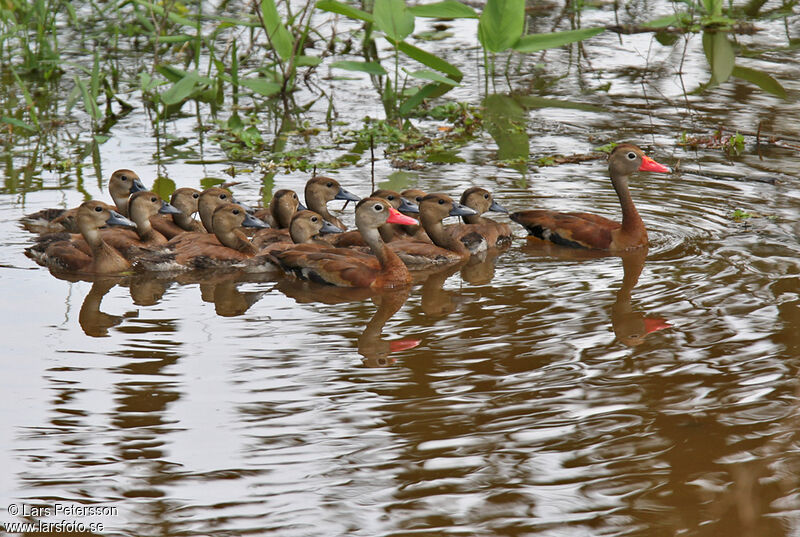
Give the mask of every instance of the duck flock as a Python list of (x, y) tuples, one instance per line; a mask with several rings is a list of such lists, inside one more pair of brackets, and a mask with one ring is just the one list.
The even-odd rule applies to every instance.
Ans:
[[(94, 199), (70, 210), (48, 209), (23, 217), (23, 226), (40, 234), (25, 254), (53, 272), (92, 275), (124, 274), (133, 271), (174, 272), (207, 269), (236, 269), (254, 272), (281, 271), (288, 276), (334, 286), (378, 289), (408, 286), (414, 281), (414, 274), (433, 268), (457, 264), (480, 252), (508, 247), (514, 237), (509, 225), (483, 216), (488, 212), (508, 213), (484, 188), (474, 187), (465, 190), (458, 203), (444, 193), (426, 193), (414, 188), (400, 192), (381, 189), (362, 199), (342, 187), (334, 178), (313, 176), (304, 187), (305, 206), (293, 190), (277, 190), (268, 207), (256, 211), (236, 200), (228, 189), (215, 187), (201, 191), (191, 188), (178, 188), (168, 203), (146, 189), (134, 171), (123, 169), (113, 172), (107, 184), (114, 206)], [(623, 211), (620, 223), (593, 214), (531, 209), (510, 214), (510, 218), (524, 227), (532, 237), (568, 247), (619, 252), (646, 246), (647, 232), (628, 191), (627, 178), (636, 171), (669, 172), (669, 168), (653, 161), (633, 144), (618, 144), (609, 156), (609, 172)], [(327, 203), (334, 200), (354, 201), (356, 230), (347, 230), (344, 224), (327, 210)], [(442, 222), (449, 216), (461, 217), (462, 222), (446, 225)]]

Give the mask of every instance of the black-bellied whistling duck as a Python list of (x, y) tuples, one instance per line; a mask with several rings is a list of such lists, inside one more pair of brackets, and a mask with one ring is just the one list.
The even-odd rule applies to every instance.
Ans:
[(282, 189), (275, 192), (267, 208), (255, 212), (254, 216), (269, 224), (271, 229), (288, 229), (292, 218), (295, 213), (306, 209), (300, 201), (295, 191), (287, 189)]
[(564, 246), (614, 251), (621, 251), (648, 245), (648, 240), (645, 226), (633, 203), (628, 186), (628, 177), (636, 171), (645, 171), (668, 173), (670, 169), (646, 156), (641, 149), (631, 144), (623, 143), (615, 147), (609, 156), (609, 172), (622, 209), (622, 223), (589, 213), (563, 213), (547, 210), (530, 210), (512, 213), (511, 219), (523, 225), (532, 236)]
[(411, 275), (403, 262), (382, 241), (378, 228), (385, 223), (413, 224), (414, 220), (398, 212), (385, 200), (378, 198), (365, 198), (357, 204), (355, 214), (356, 226), (364, 237), (374, 255), (365, 255), (351, 249), (343, 248), (331, 248), (321, 249), (316, 245), (300, 245), (287, 250), (270, 252), (285, 271), (307, 280), (343, 287), (359, 287), (375, 289), (401, 287), (411, 284)]
[[(464, 191), (460, 200), (462, 204), (474, 210), (476, 214), (462, 216), (464, 223), (447, 226), (448, 231), (460, 237), (466, 237), (472, 233), (476, 233), (485, 240), (486, 246), (492, 248), (505, 246), (510, 243), (513, 237), (510, 226), (481, 216), (484, 213), (490, 211), (508, 213), (506, 209), (494, 200), (490, 192), (480, 187), (471, 187)], [(475, 242), (467, 239), (468, 247)], [(470, 248), (474, 254), (476, 249)]]
[(448, 196), (444, 194), (430, 194), (421, 199), (419, 206), (420, 223), (434, 244), (412, 238), (392, 241), (389, 246), (408, 266), (444, 265), (458, 262), (467, 258), (472, 254), (463, 242), (449, 233), (441, 222), (448, 216), (461, 216), (474, 214), (475, 211), (454, 201)]
[(229, 190), (221, 187), (211, 187), (201, 192), (198, 202), (198, 213), (204, 227), (208, 233), (213, 233), (213, 215), (217, 208), (228, 203), (236, 203), (246, 210), (248, 208), (237, 202)]
[[(23, 217), (21, 221), (25, 228), (34, 232), (60, 232), (67, 231), (71, 233), (80, 233), (76, 223), (77, 207), (70, 209), (45, 209)], [(125, 169), (120, 169), (112, 173), (108, 183), (108, 190), (116, 206), (116, 211), (124, 216), (128, 217), (128, 200), (130, 195), (136, 192), (146, 190), (138, 176), (135, 172)]]
[(341, 187), (338, 181), (329, 177), (323, 176), (314, 176), (306, 184), (304, 194), (307, 208), (320, 214), (326, 221), (343, 230), (347, 229), (345, 225), (337, 218), (330, 213), (327, 208), (327, 203), (334, 200), (360, 201), (360, 198)]
[[(397, 229), (414, 238), (428, 242), (431, 242), (421, 225), (415, 226), (401, 226)], [(410, 188), (412, 189), (407, 189), (401, 192), (401, 196), (410, 202), (414, 203), (418, 206), (421, 201), (427, 194), (427, 193), (417, 188)]]
[(213, 212), (211, 227), (215, 230), (213, 234), (198, 232), (190, 232), (179, 235), (169, 241), (164, 249), (156, 250), (140, 255), (135, 264), (136, 268), (141, 270), (164, 271), (216, 268), (232, 268), (249, 267), (253, 263), (248, 263), (258, 252), (240, 227), (267, 228), (266, 223), (248, 214), (240, 204), (224, 203)]
[[(252, 241), (255, 247), (260, 250), (266, 245), (280, 241), (291, 241), (289, 229), (294, 216), (300, 212), (307, 209), (300, 202), (296, 193), (291, 190), (283, 189), (277, 191), (270, 202), (269, 207), (256, 212), (254, 216), (261, 219), (269, 224), (270, 228), (257, 230), (253, 236)], [(326, 228), (340, 230), (336, 228)]]
[(151, 248), (167, 244), (167, 239), (152, 227), (150, 219), (157, 214), (172, 215), (180, 213), (178, 209), (164, 201), (153, 192), (149, 191), (140, 191), (131, 196), (128, 207), (130, 218), (136, 225), (135, 231), (128, 229), (112, 229), (100, 231), (104, 241), (115, 248), (127, 258), (131, 259), (136, 256), (139, 248)]
[(287, 230), (276, 230), (284, 233), (269, 235), (260, 232), (255, 235), (252, 241), (255, 248), (260, 251), (267, 249), (271, 251), (279, 249), (288, 249), (298, 244), (317, 243), (323, 247), (330, 248), (331, 244), (319, 234), (335, 234), (342, 233), (342, 230), (326, 221), (316, 212), (305, 209), (294, 214)]
[[(408, 216), (419, 213), (419, 209), (416, 203), (411, 202), (402, 197), (398, 192), (387, 189), (378, 189), (369, 196), (372, 197), (381, 198), (388, 201), (393, 208)], [(340, 247), (366, 246), (366, 243), (358, 230), (353, 230), (337, 235), (333, 235), (325, 237), (335, 246)], [(389, 223), (384, 223), (379, 229), (383, 242), (390, 242), (396, 238), (402, 237), (405, 238), (409, 237), (402, 230), (405, 226)]]
[[(72, 240), (48, 240), (45, 235), (36, 245), (26, 249), (26, 254), (39, 263), (56, 271), (65, 271), (92, 274), (111, 274), (124, 272), (130, 269), (130, 262), (115, 249), (104, 241), (100, 232), (101, 227), (109, 225), (134, 226), (134, 223), (108, 207), (105, 203), (95, 200), (85, 202), (78, 208), (75, 218), (76, 224), (85, 242), (89, 245), (90, 253), (83, 252)], [(49, 237), (68, 236), (65, 234), (53, 234)]]
[(181, 212), (167, 215), (156, 215), (150, 219), (151, 224), (155, 230), (164, 235), (167, 239), (171, 239), (179, 234), (189, 231), (204, 231), (203, 225), (192, 217), (198, 210), (200, 191), (193, 188), (183, 187), (175, 190), (172, 195), (170, 200), (170, 204)]

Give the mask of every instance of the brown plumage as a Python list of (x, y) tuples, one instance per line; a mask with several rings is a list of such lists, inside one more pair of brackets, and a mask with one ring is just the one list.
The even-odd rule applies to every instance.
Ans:
[[(83, 239), (89, 248), (89, 252), (82, 251), (66, 233), (43, 236), (39, 242), (26, 250), (26, 254), (40, 264), (48, 267), (55, 271), (64, 271), (91, 274), (112, 274), (127, 271), (131, 264), (115, 249), (104, 241), (100, 232), (100, 228), (107, 225), (118, 225), (133, 226), (134, 224), (102, 202), (94, 200), (85, 202), (77, 209), (75, 221)], [(57, 240), (57, 237), (68, 238), (65, 240)]]
[(532, 236), (564, 246), (615, 251), (620, 251), (644, 246), (648, 244), (646, 228), (635, 207), (628, 188), (628, 177), (636, 171), (645, 171), (668, 173), (670, 169), (656, 162), (645, 155), (642, 150), (631, 144), (620, 144), (614, 148), (609, 157), (609, 170), (612, 184), (618, 196), (622, 211), (622, 222), (619, 223), (597, 215), (582, 212), (564, 213), (547, 210), (530, 210), (512, 213), (510, 218), (525, 227)]
[(170, 239), (182, 233), (189, 231), (197, 231), (201, 232), (205, 230), (201, 223), (192, 217), (198, 210), (199, 199), (201, 193), (197, 189), (186, 187), (175, 189), (170, 200), (171, 205), (180, 211), (180, 214), (158, 215), (151, 217), (150, 221), (153, 228), (168, 239)]
[[(77, 226), (76, 218), (78, 207), (68, 209), (45, 209), (23, 217), (20, 221), (27, 230), (39, 233), (67, 231), (71, 233), (79, 233)], [(113, 172), (108, 182), (108, 189), (116, 207), (116, 211), (124, 216), (128, 217), (128, 200), (130, 195), (136, 192), (146, 190), (138, 176), (135, 172), (125, 169), (121, 169)]]
[(253, 236), (252, 241), (256, 249), (260, 250), (267, 245), (280, 241), (291, 242), (289, 228), (293, 218), (297, 215), (299, 210), (305, 210), (294, 191), (283, 189), (277, 191), (270, 202), (269, 207), (256, 212), (255, 216), (268, 223), (271, 228), (257, 230)]
[(211, 224), (215, 234), (199, 232), (188, 232), (177, 236), (169, 241), (163, 249), (149, 252), (140, 256), (136, 263), (136, 268), (141, 270), (164, 271), (215, 268), (233, 268), (251, 266), (255, 263), (248, 263), (258, 252), (241, 229), (243, 227), (265, 228), (266, 223), (249, 215), (241, 205), (229, 203), (223, 203), (213, 212)]
[[(396, 191), (385, 189), (378, 189), (369, 196), (371, 197), (380, 198), (388, 201), (393, 208), (405, 215), (416, 214), (420, 211), (417, 205), (406, 200)], [(358, 230), (347, 231), (347, 232), (335, 235), (329, 235), (325, 237), (336, 247), (349, 247), (356, 246), (367, 247), (366, 243)], [(406, 238), (409, 236), (402, 231), (405, 226), (397, 224), (386, 223), (380, 226), (379, 230), (381, 237), (384, 242), (390, 242), (396, 238)]]
[(470, 187), (462, 195), (460, 201), (463, 205), (473, 210), (476, 214), (462, 216), (464, 223), (454, 224), (446, 227), (447, 231), (457, 238), (465, 238), (468, 245), (477, 245), (470, 250), (474, 253), (478, 248), (482, 250), (483, 246), (478, 244), (471, 235), (476, 234), (484, 239), (486, 247), (493, 248), (509, 245), (513, 237), (510, 226), (481, 216), (486, 212), (490, 211), (506, 213), (509, 212), (493, 199), (491, 192), (479, 187)]
[(356, 205), (356, 224), (374, 255), (367, 255), (347, 248), (321, 248), (317, 245), (300, 245), (284, 251), (269, 251), (284, 270), (303, 279), (342, 287), (387, 288), (405, 286), (411, 284), (411, 276), (403, 262), (382, 241), (378, 228), (386, 222), (413, 224), (413, 219), (400, 214), (385, 200), (378, 198), (366, 198)]
[(422, 225), (433, 244), (411, 238), (392, 241), (389, 246), (408, 266), (442, 265), (456, 263), (469, 257), (471, 253), (465, 244), (457, 237), (452, 236), (443, 226), (442, 221), (449, 216), (459, 216), (473, 214), (473, 210), (453, 201), (450, 197), (444, 194), (429, 194), (422, 198), (419, 205), (419, 215)]
[(349, 192), (340, 186), (339, 182), (329, 177), (323, 176), (314, 176), (306, 184), (304, 194), (307, 208), (321, 215), (326, 221), (343, 230), (347, 229), (345, 225), (328, 211), (327, 203), (334, 200), (338, 200), (359, 201), (359, 197)]

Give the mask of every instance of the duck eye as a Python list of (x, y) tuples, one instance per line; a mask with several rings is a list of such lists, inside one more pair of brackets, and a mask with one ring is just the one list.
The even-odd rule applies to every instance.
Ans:
[(311, 220), (313, 222), (317, 222), (318, 220), (318, 218), (316, 217), (312, 217)]
[(199, 194), (195, 193), (192, 194), (193, 199), (197, 199), (199, 198)]
[(223, 200), (227, 198), (227, 195), (226, 194), (222, 194), (218, 197)]
[(329, 188), (333, 186), (333, 183), (332, 182), (328, 182), (327, 184), (326, 182), (326, 186)]
[(97, 212), (102, 212), (102, 207), (98, 206), (93, 209)]
[(488, 194), (484, 194), (484, 199), (488, 200), (489, 198), (489, 194), (487, 193)]
[(150, 199), (151, 202), (156, 202), (157, 198), (155, 197), (151, 197), (151, 201)]
[(443, 199), (439, 199), (438, 202), (441, 205), (445, 203)]
[(294, 194), (293, 197), (293, 199), (298, 199), (296, 194)]
[(391, 201), (395, 199), (396, 198), (392, 195), (390, 195), (386, 198)]
[(376, 212), (380, 212), (384, 210), (384, 209), (383, 205), (379, 204), (377, 204), (373, 207)]
[(627, 158), (630, 160), (634, 160), (636, 158), (636, 154), (634, 152), (630, 152), (627, 154)]
[(233, 209), (232, 212), (235, 215), (237, 215), (241, 212), (237, 209)]
[(124, 175), (121, 175), (120, 177), (122, 181), (127, 181), (128, 179), (128, 177)]

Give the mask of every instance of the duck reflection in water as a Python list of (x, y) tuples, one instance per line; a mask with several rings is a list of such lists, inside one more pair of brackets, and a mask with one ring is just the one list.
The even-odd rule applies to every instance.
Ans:
[(299, 303), (307, 303), (318, 302), (326, 304), (338, 304), (348, 302), (371, 300), (378, 307), (357, 340), (357, 351), (363, 357), (362, 362), (366, 367), (383, 367), (395, 364), (397, 360), (391, 354), (419, 346), (420, 340), (412, 338), (388, 340), (384, 339), (382, 332), (386, 324), (400, 309), (406, 301), (410, 293), (410, 287), (378, 290), (359, 289), (325, 286), (311, 282), (289, 279), (281, 279), (275, 288)]
[(623, 275), (622, 282), (611, 308), (611, 323), (616, 339), (625, 345), (631, 347), (637, 346), (643, 343), (649, 334), (668, 328), (672, 326), (667, 320), (659, 317), (646, 316), (644, 313), (634, 310), (631, 300), (632, 291), (637, 284), (645, 263), (648, 252), (647, 246), (613, 254), (596, 250), (577, 249), (559, 246), (533, 237), (527, 237), (527, 243), (522, 250), (532, 255), (554, 257), (558, 259), (580, 261), (608, 257), (618, 257), (622, 260)]

